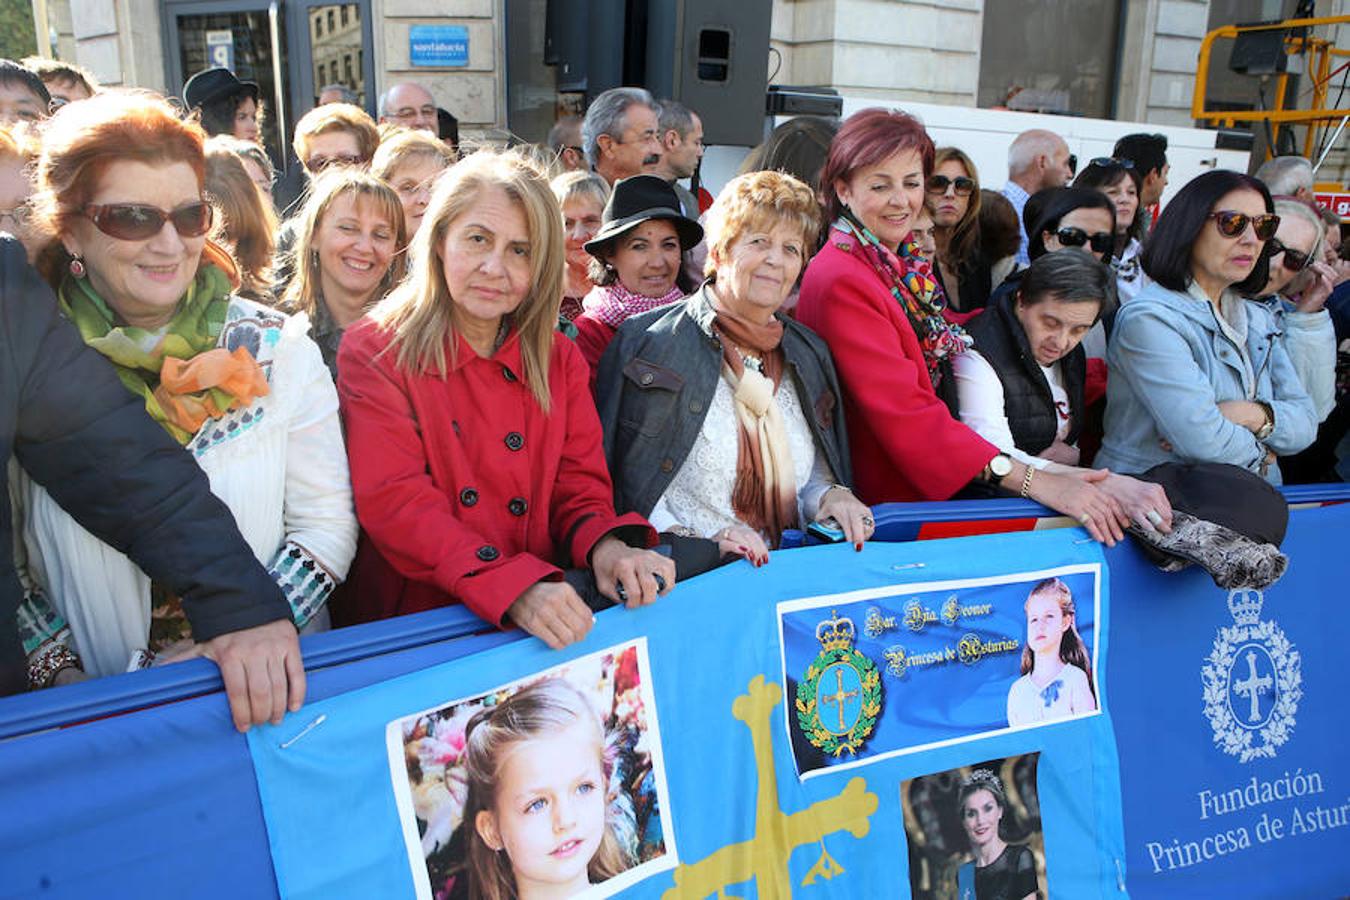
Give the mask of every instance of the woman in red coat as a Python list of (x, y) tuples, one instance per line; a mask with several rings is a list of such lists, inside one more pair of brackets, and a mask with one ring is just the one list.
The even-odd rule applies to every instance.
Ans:
[(926, 180), (933, 174), (934, 145), (918, 120), (904, 113), (873, 108), (851, 115), (833, 140), (820, 180), (829, 229), (825, 244), (806, 269), (796, 317), (828, 343), (843, 389), (856, 486), (865, 503), (949, 499), (976, 481), (1037, 501), (1079, 520), (1095, 538), (1112, 545), (1130, 521), (1118, 503), (1095, 485), (1106, 473), (1061, 475), (1032, 470), (1000, 451), (954, 417), (955, 404), (951, 357), (968, 349), (969, 337), (943, 317), (945, 302), (928, 263), (918, 256), (908, 237), (924, 205)]
[(488, 622), (517, 625), (559, 648), (587, 634), (593, 614), (561, 576), (561, 568), (590, 567), (600, 592), (634, 606), (651, 602), (675, 583), (674, 563), (644, 548), (656, 544), (654, 529), (638, 515), (616, 516), (601, 444), (601, 426), (588, 388), (589, 368), (573, 343), (555, 332), (562, 289), (564, 252), (561, 213), (543, 175), (515, 155), (480, 152), (450, 169), (438, 185), (410, 251), (413, 274), (365, 319), (347, 331), (340, 349), (339, 383), (357, 515), (366, 535), (349, 581), (359, 618), (378, 618), (462, 602)]

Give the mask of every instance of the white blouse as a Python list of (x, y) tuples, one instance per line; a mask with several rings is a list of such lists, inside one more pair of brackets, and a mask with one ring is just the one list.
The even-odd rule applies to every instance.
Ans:
[[(1048, 460), (1023, 452), (1015, 446), (1006, 412), (1003, 385), (993, 367), (977, 350), (970, 349), (952, 358), (957, 387), (961, 420), (999, 450), (1026, 465), (1042, 470), (1052, 463)], [(1069, 432), (1071, 409), (1068, 394), (1063, 385), (1061, 366), (1058, 362), (1049, 367), (1040, 367), (1049, 385), (1057, 412), (1056, 440), (1064, 441)]]
[[(345, 576), (355, 551), (357, 530), (335, 387), (317, 347), (307, 335), (308, 322), (305, 316), (288, 317), (252, 301), (232, 298), (218, 347), (246, 346), (262, 367), (271, 391), (247, 407), (207, 421), (186, 447), (209, 478), (212, 491), (229, 507), (246, 542), (284, 590), (298, 625), (319, 619), (328, 594)], [(133, 653), (147, 645), (151, 618), (150, 579), (133, 562), (83, 529), (41, 486), (24, 479), (24, 538), (32, 575), (70, 627), (87, 672), (98, 677), (125, 671)]]
[[(720, 377), (701, 429), (688, 455), (648, 517), (658, 532), (676, 525), (692, 528), (699, 536), (710, 537), (726, 527), (744, 525), (732, 509), (731, 498), (735, 482), (739, 447), (739, 426), (736, 416), (732, 389), (726, 377)], [(815, 518), (823, 494), (835, 483), (824, 454), (817, 452), (814, 437), (806, 419), (789, 374), (785, 372), (774, 397), (780, 409), (792, 458), (797, 491), (800, 525)]]

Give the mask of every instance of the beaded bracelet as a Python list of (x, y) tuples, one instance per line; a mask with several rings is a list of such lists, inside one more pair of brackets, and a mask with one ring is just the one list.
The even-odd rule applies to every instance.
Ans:
[(29, 665), (29, 684), (32, 689), (36, 690), (51, 687), (56, 676), (61, 670), (68, 668), (82, 669), (80, 657), (66, 645), (61, 643), (54, 643)]

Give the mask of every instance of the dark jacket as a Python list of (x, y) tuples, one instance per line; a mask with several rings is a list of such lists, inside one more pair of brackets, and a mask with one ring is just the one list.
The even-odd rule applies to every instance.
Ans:
[[(714, 314), (704, 287), (684, 301), (630, 318), (620, 327), (601, 360), (598, 372), (597, 401), (604, 433), (605, 452), (614, 484), (616, 509), (649, 515), (691, 450), (700, 431), (719, 380), (723, 363), (721, 345), (710, 329)], [(790, 378), (815, 439), (817, 451), (823, 453), (838, 483), (851, 484), (849, 453), (838, 382), (828, 347), (818, 336), (800, 323), (780, 315), (784, 326), (785, 386)]]
[[(207, 479), (192, 457), (146, 414), (142, 401), (123, 386), (108, 360), (85, 345), (75, 328), (59, 315), (52, 292), (26, 261), (22, 245), (7, 236), (0, 238), (0, 455), (14, 454), (22, 467), (88, 531), (129, 557), (149, 575), (180, 596), (197, 642), (291, 616), (287, 601), (240, 535), (229, 510), (210, 491)], [(23, 671), (22, 651), (15, 629), (15, 612), (23, 594), (12, 560), (12, 517), (8, 489), (0, 491), (0, 673)], [(0, 693), (23, 688), (12, 680), (0, 685)]]
[[(1024, 453), (1038, 455), (1053, 443), (1058, 427), (1058, 418), (1049, 384), (1034, 356), (1024, 329), (1014, 313), (1016, 290), (998, 292), (988, 308), (965, 324), (966, 330), (974, 339), (975, 347), (996, 372), (1003, 386), (1005, 401), (1005, 412), (1016, 447)], [(1082, 424), (1086, 370), (1086, 356), (1081, 344), (1060, 361), (1064, 386), (1070, 401), (1070, 423), (1065, 443), (1076, 444)]]

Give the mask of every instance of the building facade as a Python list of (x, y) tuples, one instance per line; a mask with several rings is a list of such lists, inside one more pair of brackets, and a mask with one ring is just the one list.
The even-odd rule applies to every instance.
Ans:
[[(56, 55), (88, 67), (106, 84), (136, 85), (176, 93), (188, 75), (213, 63), (225, 61), (242, 77), (259, 82), (270, 110), (269, 143), (284, 144), (287, 126), (307, 110), (324, 84), (340, 83), (354, 89), (373, 113), (380, 92), (403, 80), (421, 81), (460, 122), (463, 134), (540, 140), (557, 114), (581, 107), (582, 95), (557, 93), (553, 69), (544, 63), (545, 24), (550, 12), (564, 7), (573, 14), (594, 14), (595, 3), (538, 0), (358, 0), (341, 4), (314, 0), (33, 0), (45, 16)], [(777, 84), (829, 86), (845, 93), (889, 100), (1034, 110), (1169, 125), (1189, 125), (1197, 55), (1204, 34), (1221, 23), (1279, 18), (1293, 13), (1293, 0), (914, 0), (762, 0), (772, 15), (769, 81)], [(1350, 12), (1350, 0), (1324, 0), (1316, 5), (1321, 16)]]

